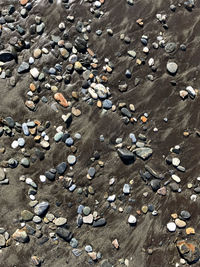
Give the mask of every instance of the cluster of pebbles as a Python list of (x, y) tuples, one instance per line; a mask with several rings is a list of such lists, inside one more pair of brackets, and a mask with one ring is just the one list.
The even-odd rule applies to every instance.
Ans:
[[(184, 146), (191, 136), (198, 140), (200, 133), (197, 129), (186, 129), (181, 133), (182, 143), (175, 144), (167, 149), (160, 162), (161, 169), (154, 158), (159, 149), (148, 133), (149, 123), (154, 137), (159, 131), (149, 109), (141, 111), (136, 110), (141, 99), (134, 99), (134, 103), (125, 95), (131, 90), (129, 80), (135, 88), (141, 85), (142, 77), (137, 77), (131, 64), (136, 68), (141, 68), (146, 64), (148, 68), (147, 81), (152, 83), (160, 76), (158, 51), (162, 50), (167, 59), (164, 70), (166, 77), (170, 77), (172, 86), (177, 87), (176, 77), (182, 69), (175, 54), (179, 49), (183, 56), (187, 49), (187, 44), (174, 42), (167, 38), (168, 16), (175, 16), (178, 8), (191, 12), (195, 9), (195, 2), (191, 0), (175, 5), (171, 4), (166, 12), (158, 10), (154, 18), (160, 29), (156, 37), (144, 31), (145, 19), (137, 17), (133, 23), (137, 25), (137, 38), (143, 46), (133, 47), (132, 41), (125, 31), (115, 37), (115, 27), (111, 28), (93, 30), (96, 21), (103, 20), (109, 10), (105, 9), (108, 0), (92, 1), (94, 0), (77, 1), (91, 15), (87, 21), (76, 15), (73, 9), (76, 1), (67, 1), (45, 0), (43, 4), (39, 1), (21, 0), (14, 4), (4, 1), (0, 11), (0, 78), (6, 81), (8, 88), (16, 88), (23, 78), (26, 82), (22, 98), (28, 116), (15, 118), (15, 113), (5, 116), (3, 99), (1, 104), (0, 115), (0, 190), (11, 185), (13, 179), (18, 179), (18, 185), (26, 189), (27, 208), (22, 210), (16, 219), (18, 227), (9, 231), (7, 225), (0, 225), (0, 254), (10, 247), (36, 240), (39, 245), (51, 243), (59, 247), (64, 241), (75, 261), (85, 253), (87, 257), (83, 266), (87, 266), (96, 264), (101, 267), (122, 266), (134, 266), (134, 250), (130, 256), (125, 250), (124, 240), (146, 220), (158, 221), (163, 216), (167, 217), (166, 224), (161, 226), (168, 239), (173, 238), (176, 263), (167, 266), (181, 266), (198, 262), (200, 255), (200, 247), (195, 235), (198, 230), (191, 222), (194, 212), (190, 210), (190, 204), (198, 201), (200, 190), (200, 176), (193, 182), (184, 183), (184, 175), (187, 171), (187, 162), (182, 163)], [(117, 137), (111, 142), (99, 131), (95, 143), (112, 148), (107, 162), (100, 151), (90, 141), (94, 151), (89, 160), (85, 158), (85, 152), (81, 153), (82, 146), (99, 122), (94, 120), (86, 126), (87, 133), (73, 126), (88, 117), (87, 110), (88, 105), (104, 120), (104, 116), (112, 116), (130, 131), (123, 134), (112, 126), (112, 118), (104, 122), (104, 129), (111, 127)], [(101, 39), (106, 35), (127, 47), (123, 56), (131, 63), (121, 75), (118, 84), (114, 86), (112, 78), (115, 74), (116, 60), (110, 55), (113, 61), (104, 55), (99, 56), (91, 47), (95, 48), (96, 44), (90, 44), (94, 37)], [(109, 249), (125, 251), (120, 256), (116, 253), (106, 258), (100, 247), (81, 239), (81, 231), (96, 231), (92, 240), (99, 239), (99, 228), (109, 228), (112, 236)], [(198, 101), (199, 91), (190, 80), (176, 90), (177, 102), (189, 103)], [(171, 195), (175, 198), (184, 193), (186, 189), (190, 195), (184, 209), (176, 210), (172, 213), (162, 207), (156, 199), (168, 201)], [(106, 191), (99, 181), (107, 167), (115, 163), (122, 164), (123, 169), (129, 168), (129, 177), (120, 181), (111, 171), (106, 180)], [(75, 205), (68, 201), (68, 212), (64, 211), (60, 202), (51, 194), (42, 193), (46, 186), (60, 186), (60, 195), (65, 194), (76, 200)], [(52, 6), (56, 9), (63, 9), (66, 13), (65, 17), (56, 18), (53, 31), (49, 33), (48, 19), (40, 14), (38, 7), (44, 10)], [(111, 229), (115, 216), (119, 217), (128, 234), (124, 236), (113, 234)], [(47, 266), (45, 254), (39, 253), (32, 255), (28, 266)], [(48, 157), (56, 150), (62, 155), (60, 162), (46, 164)], [(120, 2), (133, 13), (138, 1), (128, 0)], [(137, 170), (138, 182), (144, 190), (139, 193), (135, 190), (137, 186), (131, 171)], [(37, 169), (37, 175), (28, 171), (43, 161), (44, 171)], [(10, 177), (11, 169), (20, 169), (21, 173), (19, 177)], [(56, 115), (56, 119), (41, 113), (42, 107)], [(83, 160), (87, 162), (84, 167), (84, 172), (75, 173)], [(154, 249), (149, 247), (142, 250), (150, 256), (154, 254)], [(55, 200), (58, 212), (54, 212), (52, 207)], [(120, 52), (114, 51), (116, 59), (122, 56)], [(169, 119), (164, 116), (163, 120), (166, 126)], [(87, 204), (88, 198), (93, 205)], [(113, 156), (114, 161), (109, 162)], [(57, 266), (55, 261), (53, 266)]]

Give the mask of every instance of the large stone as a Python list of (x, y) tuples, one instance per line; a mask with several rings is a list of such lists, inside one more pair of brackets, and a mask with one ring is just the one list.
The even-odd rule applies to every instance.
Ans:
[(14, 59), (14, 54), (13, 56), (12, 52), (8, 51), (4, 51), (6, 50), (0, 52), (0, 61), (5, 62), (6, 62), (10, 61)]
[(129, 151), (129, 150), (124, 148), (120, 148), (119, 150), (118, 148), (118, 154), (120, 158), (124, 161), (134, 161), (135, 159), (135, 154), (134, 156), (133, 152)]
[(64, 239), (65, 241), (69, 242), (72, 238), (73, 234), (68, 230), (66, 228), (58, 227), (56, 230), (56, 234), (60, 237)]
[(167, 65), (167, 70), (170, 74), (175, 75), (178, 69), (178, 65), (174, 62), (168, 62)]
[(47, 211), (49, 207), (49, 203), (45, 201), (44, 201), (42, 202), (41, 202), (35, 206), (34, 211), (35, 214), (39, 216), (43, 216)]
[(144, 160), (148, 159), (151, 155), (152, 155), (153, 151), (151, 148), (145, 147), (140, 147), (142, 148), (137, 148), (134, 150), (133, 151), (136, 155)]
[(18, 229), (14, 232), (12, 236), (15, 241), (16, 239), (16, 241), (21, 243), (25, 243), (29, 241), (29, 238), (25, 229), (26, 228), (21, 228), (23, 229)]
[(194, 263), (198, 261), (200, 257), (200, 253), (199, 249), (195, 243), (193, 242), (182, 240), (181, 240), (176, 243), (179, 252), (182, 257), (190, 264)]

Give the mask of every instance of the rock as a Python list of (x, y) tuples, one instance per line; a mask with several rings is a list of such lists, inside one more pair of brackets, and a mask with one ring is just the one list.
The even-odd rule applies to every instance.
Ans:
[(173, 222), (169, 222), (167, 225), (167, 227), (168, 231), (173, 232), (177, 231), (176, 230), (176, 224)]
[(67, 223), (67, 219), (62, 217), (60, 217), (55, 219), (54, 218), (53, 223), (57, 226), (62, 226), (66, 224)]
[(25, 101), (25, 106), (32, 111), (34, 111), (36, 107), (33, 101), (29, 100)]
[(70, 242), (70, 246), (73, 248), (76, 248), (78, 245), (78, 241), (74, 238), (72, 238)]
[(191, 98), (195, 98), (196, 94), (196, 93), (192, 86), (188, 86), (187, 85), (186, 90), (189, 94), (191, 97)]
[(90, 167), (88, 170), (88, 172), (89, 176), (93, 178), (95, 175), (96, 171), (94, 167)]
[(122, 160), (126, 162), (127, 161), (133, 161), (135, 160), (135, 156), (134, 156), (133, 152), (130, 151), (124, 148), (124, 149), (122, 148), (121, 150), (121, 148), (117, 150), (119, 156)]
[(173, 166), (177, 167), (180, 163), (180, 159), (178, 158), (172, 158), (172, 162)]
[(126, 108), (124, 106), (121, 110), (122, 115), (127, 116), (129, 118), (133, 117), (132, 116), (131, 112)]
[(60, 175), (64, 174), (65, 170), (66, 170), (67, 166), (66, 162), (63, 162), (59, 164), (56, 168), (56, 169), (59, 175), (60, 173)]
[(45, 174), (46, 178), (50, 180), (51, 181), (55, 180), (56, 174), (50, 171), (46, 171)]
[(18, 140), (17, 141), (19, 146), (22, 147), (25, 145), (25, 141), (24, 138), (18, 138)]
[(87, 216), (88, 215), (89, 215), (91, 211), (90, 207), (86, 206), (83, 208), (83, 214)]
[(181, 211), (180, 215), (183, 220), (187, 220), (190, 219), (191, 215), (188, 211), (182, 210), (184, 211)]
[(182, 182), (181, 181), (181, 179), (176, 175), (174, 174), (171, 176), (174, 181), (178, 183)]
[(154, 180), (151, 180), (150, 184), (152, 188), (152, 189), (155, 193), (159, 188), (160, 190), (160, 180), (156, 179), (152, 179)]
[(34, 69), (33, 67), (30, 71), (30, 73), (34, 79), (37, 79), (39, 75), (39, 73), (38, 69), (34, 67)]
[(25, 62), (22, 62), (18, 69), (18, 73), (24, 73), (28, 71), (29, 71), (29, 64)]
[(108, 99), (105, 99), (103, 102), (103, 108), (108, 110), (109, 109), (113, 108), (112, 107), (112, 101)]
[(3, 235), (1, 233), (0, 236), (0, 247), (4, 247), (6, 245), (6, 241)]
[(56, 133), (54, 137), (54, 141), (59, 142), (63, 136), (65, 134), (63, 132), (60, 132)]
[(132, 224), (136, 224), (137, 220), (135, 216), (131, 215), (130, 215), (128, 219), (128, 223), (132, 225)]
[(28, 221), (32, 220), (33, 216), (34, 216), (33, 213), (27, 210), (23, 210), (21, 213), (21, 216), (24, 221)]
[(58, 101), (59, 104), (64, 107), (68, 107), (69, 105), (69, 104), (63, 95), (64, 94), (59, 93), (55, 93), (57, 94), (54, 94), (54, 98), (57, 102)]
[(40, 143), (41, 147), (45, 149), (48, 149), (50, 146), (49, 142), (44, 140), (43, 139)]
[(167, 65), (167, 70), (171, 75), (175, 75), (178, 69), (178, 65), (174, 62), (168, 62)]
[(37, 48), (37, 49), (34, 50), (33, 54), (34, 58), (38, 59), (41, 55), (42, 53), (42, 51), (41, 50)]
[(178, 241), (177, 241), (176, 245), (181, 256), (182, 257), (190, 264), (194, 263), (198, 261), (200, 257), (200, 253), (199, 249), (195, 243), (193, 242), (182, 240)]
[(0, 170), (0, 181), (3, 181), (6, 177), (6, 175), (3, 169), (1, 167)]
[(74, 165), (76, 162), (76, 156), (72, 155), (69, 155), (67, 159), (67, 160), (70, 165)]
[(70, 241), (72, 238), (73, 234), (68, 230), (64, 228), (58, 227), (56, 230), (56, 234), (60, 237), (64, 239), (65, 241), (70, 242)]
[(171, 53), (175, 51), (177, 46), (176, 45), (174, 42), (170, 42), (165, 45), (165, 50), (167, 53)]
[(176, 226), (178, 226), (180, 228), (184, 228), (186, 225), (185, 221), (181, 220), (177, 218), (176, 220), (175, 218), (175, 222)]
[(87, 47), (87, 41), (84, 39), (78, 36), (75, 40), (74, 45), (78, 51), (79, 52), (84, 53), (86, 51)]
[(108, 259), (105, 259), (101, 261), (99, 267), (113, 267), (113, 266), (109, 261)]
[(191, 227), (187, 227), (189, 228), (186, 228), (186, 233), (187, 235), (191, 235), (195, 234), (195, 229)]
[(152, 154), (153, 152), (154, 151), (150, 148), (146, 147), (143, 147), (139, 148), (135, 148), (137, 149), (133, 150), (133, 153), (137, 154), (136, 155), (144, 160), (148, 159)]
[(134, 50), (130, 50), (127, 52), (130, 57), (135, 58), (136, 56), (136, 52)]
[(106, 220), (104, 218), (100, 218), (99, 220), (93, 222), (93, 227), (99, 227), (107, 225), (106, 224)]
[(126, 194), (130, 194), (130, 185), (128, 184), (124, 184), (123, 189), (123, 193)]
[(12, 236), (14, 240), (21, 243), (25, 243), (29, 241), (29, 238), (27, 234), (25, 229), (23, 227), (22, 229), (18, 229), (14, 232)]
[(3, 50), (4, 51), (0, 51), (0, 61), (5, 62), (7, 62), (13, 60), (15, 57), (13, 53), (12, 52)]
[(22, 158), (20, 164), (25, 167), (26, 167), (26, 168), (30, 166), (30, 161), (26, 158)]
[(93, 215), (91, 214), (87, 215), (89, 216), (84, 216), (83, 219), (83, 223), (88, 224), (92, 224), (93, 222)]
[(35, 214), (39, 216), (43, 216), (47, 211), (49, 207), (49, 203), (45, 201), (44, 201), (42, 202), (41, 202), (35, 206), (34, 211)]

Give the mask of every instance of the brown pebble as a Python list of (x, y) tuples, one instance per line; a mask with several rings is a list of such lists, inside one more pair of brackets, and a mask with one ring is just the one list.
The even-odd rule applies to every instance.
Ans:
[(117, 239), (116, 239), (112, 241), (112, 245), (117, 249), (119, 249), (119, 244)]

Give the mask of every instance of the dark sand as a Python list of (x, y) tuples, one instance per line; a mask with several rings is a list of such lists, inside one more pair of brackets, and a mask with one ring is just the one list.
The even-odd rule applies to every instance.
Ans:
[[(34, 38), (30, 51), (47, 43), (46, 35), (59, 33), (58, 24), (64, 20), (70, 32), (70, 42), (76, 34), (74, 24), (66, 21), (67, 15), (75, 15), (75, 21), (92, 19), (92, 31), (89, 35), (89, 46), (97, 55), (100, 71), (104, 63), (104, 58), (108, 57), (114, 64), (115, 68), (108, 82), (112, 96), (113, 105), (123, 102), (136, 105), (134, 116), (138, 118), (145, 112), (149, 113), (146, 135), (151, 144), (153, 156), (146, 162), (160, 173), (166, 174), (165, 181), (169, 178), (168, 169), (173, 168), (166, 165), (163, 155), (167, 156), (171, 147), (181, 144), (181, 165), (186, 167), (186, 173), (180, 173), (182, 193), (174, 193), (168, 188), (167, 195), (163, 197), (153, 192), (140, 177), (139, 170), (144, 170), (145, 161), (137, 159), (133, 165), (124, 165), (118, 156), (114, 146), (117, 136), (127, 140), (129, 133), (133, 132), (137, 135), (142, 132), (142, 123), (124, 125), (119, 110), (102, 115), (96, 105), (91, 106), (80, 99), (75, 106), (81, 109), (83, 115), (74, 119), (69, 129), (70, 133), (80, 132), (83, 138), (76, 143), (77, 149), (77, 163), (74, 168), (74, 175), (77, 187), (92, 185), (95, 190), (95, 196), (81, 196), (81, 202), (95, 210), (95, 200), (99, 200), (97, 211), (107, 219), (107, 226), (100, 228), (93, 228), (85, 224), (80, 228), (76, 228), (76, 213), (80, 197), (76, 194), (64, 189), (58, 181), (42, 184), (39, 180), (39, 175), (66, 159), (70, 153), (70, 149), (52, 141), (55, 131), (54, 126), (64, 125), (61, 115), (69, 112), (58, 105), (58, 114), (49, 107), (54, 100), (51, 91), (43, 89), (39, 96), (45, 95), (49, 100), (48, 104), (44, 104), (40, 101), (35, 112), (29, 111), (24, 105), (29, 85), (32, 81), (30, 74), (17, 74), (17, 64), (10, 66), (17, 78), (17, 84), (14, 88), (10, 86), (9, 79), (0, 79), (0, 115), (4, 117), (9, 116), (21, 123), (29, 119), (37, 119), (44, 123), (48, 119), (52, 126), (46, 131), (50, 137), (51, 149), (46, 153), (43, 161), (38, 160), (27, 169), (20, 166), (14, 169), (6, 169), (10, 184), (0, 187), (0, 226), (5, 228), (11, 235), (20, 225), (13, 220), (19, 217), (22, 209), (30, 209), (28, 204), (27, 185), (19, 181), (19, 177), (24, 174), (38, 183), (37, 199), (50, 201), (51, 213), (67, 218), (70, 229), (79, 242), (79, 249), (90, 244), (115, 266), (122, 266), (117, 262), (121, 258), (129, 258), (131, 267), (161, 266), (170, 267), (181, 259), (174, 242), (186, 236), (183, 229), (170, 234), (166, 228), (171, 213), (178, 213), (184, 209), (189, 210), (192, 216), (187, 226), (194, 226), (197, 234), (191, 239), (199, 241), (199, 199), (195, 202), (189, 201), (192, 191), (186, 188), (189, 181), (196, 185), (200, 164), (199, 157), (200, 143), (195, 131), (200, 127), (199, 98), (182, 101), (179, 96), (179, 91), (189, 85), (198, 88), (200, 80), (199, 69), (200, 55), (199, 51), (200, 13), (200, 3), (196, 0), (196, 5), (192, 12), (188, 12), (183, 6), (177, 8), (175, 13), (170, 11), (169, 5), (181, 3), (185, 1), (145, 0), (137, 0), (132, 8), (123, 0), (107, 0), (101, 9), (106, 13), (101, 19), (96, 19), (89, 11), (89, 4), (76, 0), (69, 10), (65, 10), (62, 6), (45, 1), (34, 1), (36, 3), (26, 19), (20, 18), (20, 23), (28, 29), (32, 23), (36, 14), (42, 16), (46, 26), (44, 35)], [(29, 243), (16, 246), (14, 240), (11, 245), (0, 252), (0, 266), (31, 267), (30, 259), (32, 255), (41, 256), (44, 260), (43, 267), (69, 266), (92, 266), (88, 262), (88, 257), (85, 252), (79, 257), (74, 256), (68, 243), (61, 241), (56, 246), (51, 240), (40, 246), (36, 237), (31, 236)], [(167, 41), (176, 41), (177, 47), (184, 42), (188, 49), (184, 52), (179, 49), (169, 55), (161, 47), (157, 50), (151, 49), (148, 58), (153, 57), (158, 67), (153, 83), (145, 77), (152, 73), (147, 63), (139, 66), (127, 56), (127, 50), (134, 49), (137, 53), (137, 57), (147, 57), (142, 53), (143, 46), (140, 41), (142, 34), (149, 35), (149, 43), (153, 43), (161, 30)], [(117, 178), (112, 191), (118, 196), (122, 193), (123, 184), (133, 179), (131, 198), (135, 199), (135, 203), (129, 203), (126, 196), (123, 201), (115, 200), (117, 208), (124, 207), (123, 214), (106, 207), (106, 201), (103, 197), (104, 193), (109, 191), (109, 180), (112, 176)], [(138, 216), (137, 226), (132, 228), (128, 225), (126, 209), (130, 204), (133, 215), (143, 204), (153, 203), (160, 214), (155, 217), (150, 214)], [(98, 171), (94, 179), (90, 181), (86, 178), (87, 170), (91, 165), (90, 159), (96, 149), (106, 165)], [(6, 147), (6, 152), (0, 155), (0, 161), (7, 160), (11, 157), (21, 158), (20, 148), (13, 150), (10, 145), (14, 139), (4, 135), (0, 139), (0, 147)], [(82, 82), (78, 74), (73, 74), (71, 85), (58, 84), (59, 90), (70, 100), (72, 90), (80, 91)], [(166, 73), (166, 64), (169, 59), (173, 59), (179, 66), (178, 72), (174, 78)], [(54, 65), (57, 61), (48, 55), (37, 60), (37, 66), (41, 71), (45, 64)], [(167, 14), (169, 30), (164, 30), (162, 26), (156, 19), (156, 14), (161, 12)], [(25, 147), (31, 154), (38, 145), (29, 136)], [(118, 87), (120, 81), (126, 81), (128, 85), (128, 92), (120, 93)], [(19, 62), (28, 61), (30, 50), (24, 50), (19, 57)], [(118, 39), (122, 32), (131, 38), (131, 44), (126, 44)], [(121, 247), (118, 251), (114, 249), (111, 243), (116, 237)], [(10, 35), (3, 31), (1, 40), (4, 44), (8, 42)], [(144, 19), (144, 28), (139, 27), (135, 22), (139, 17)], [(127, 79), (124, 74), (128, 67), (132, 72), (132, 79)], [(5, 0), (0, 2), (0, 9), (14, 2)], [(106, 28), (113, 28), (114, 37), (107, 36)], [(135, 77), (141, 78), (140, 84), (135, 88), (134, 83)], [(104, 30), (102, 36), (98, 37), (94, 32), (98, 29)], [(183, 136), (184, 129), (191, 133), (188, 139)], [(98, 138), (103, 133), (106, 142), (101, 143)], [(152, 248), (154, 252), (150, 256), (144, 249)], [(50, 232), (47, 225), (44, 225), (44, 235)], [(170, 80), (176, 80), (177, 86), (170, 85)], [(150, 193), (146, 199), (142, 194), (146, 191)], [(168, 124), (163, 121), (164, 117), (168, 117)], [(62, 203), (60, 207), (55, 206), (57, 201)], [(152, 131), (154, 127), (160, 130), (156, 133)], [(72, 202), (72, 208), (67, 207), (68, 202)], [(116, 52), (120, 52), (123, 56), (117, 57)], [(13, 37), (16, 32), (10, 32)], [(26, 39), (31, 40), (28, 34)], [(162, 241), (162, 246), (158, 245)], [(195, 266), (200, 266), (198, 262)]]

